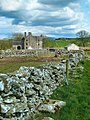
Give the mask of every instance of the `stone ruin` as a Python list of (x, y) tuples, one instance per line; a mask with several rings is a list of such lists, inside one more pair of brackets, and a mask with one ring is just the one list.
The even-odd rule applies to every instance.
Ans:
[[(26, 67), (24, 66), (20, 67), (20, 69), (12, 73), (2, 74), (0, 74), (0, 120), (30, 120), (31, 116), (39, 111), (44, 111), (53, 112), (54, 114), (56, 106), (63, 107), (66, 103), (62, 101), (56, 101), (52, 102), (55, 104), (52, 104), (51, 100), (48, 106), (42, 102), (47, 101), (48, 101), (53, 92), (56, 88), (64, 83), (67, 83), (66, 78), (66, 60), (62, 59), (60, 63), (59, 64), (51, 63), (37, 67), (38, 68), (32, 67)], [(76, 67), (80, 59), (79, 57), (77, 58), (70, 58), (68, 63), (69, 69), (72, 69)]]

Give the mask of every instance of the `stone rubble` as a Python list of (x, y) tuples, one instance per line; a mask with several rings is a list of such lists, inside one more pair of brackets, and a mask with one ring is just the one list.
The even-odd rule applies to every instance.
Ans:
[[(51, 63), (50, 63), (46, 65), (40, 66), (37, 68), (33, 67), (29, 67), (21, 66), (19, 70), (12, 73), (2, 74), (0, 74), (0, 120), (28, 120), (32, 115), (40, 110), (40, 105), (41, 105), (42, 108), (47, 109), (48, 107), (46, 106), (50, 106), (49, 108), (51, 109), (52, 107), (52, 110), (47, 110), (50, 112), (52, 111), (55, 112), (53, 109), (57, 107), (56, 106), (60, 107), (65, 105), (66, 103), (62, 101), (63, 102), (57, 101), (59, 102), (54, 102), (54, 104), (50, 103), (49, 105), (44, 104), (40, 104), (45, 101), (49, 100), (50, 95), (54, 93), (52, 92), (61, 84), (65, 82), (66, 68), (66, 60), (62, 59), (60, 63), (59, 64)], [(70, 69), (71, 69), (77, 65), (79, 61), (79, 57), (77, 61), (76, 61), (74, 57), (72, 61), (70, 57), (69, 63), (68, 61), (69, 65)]]
[(58, 110), (67, 104), (66, 103), (66, 102), (55, 100), (50, 100), (46, 103), (42, 103), (39, 107), (38, 110), (41, 111), (45, 112), (49, 112), (54, 113), (58, 111), (56, 110)]

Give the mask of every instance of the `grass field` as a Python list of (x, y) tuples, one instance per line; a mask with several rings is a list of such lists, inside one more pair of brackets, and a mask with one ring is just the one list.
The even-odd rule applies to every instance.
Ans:
[[(84, 71), (82, 72), (78, 71), (78, 75), (82, 73), (82, 76), (75, 78), (74, 76), (70, 77), (69, 75), (69, 84), (67, 87), (66, 85), (58, 87), (57, 89), (51, 97), (51, 99), (62, 100), (66, 102), (66, 106), (61, 109), (61, 110), (54, 114), (47, 113), (49, 114), (43, 113), (38, 113), (40, 114), (36, 116), (50, 116), (56, 120), (90, 120), (90, 111), (89, 113), (90, 107), (90, 99), (89, 95), (90, 91), (90, 62), (89, 60), (85, 60), (83, 65), (84, 67)], [(34, 58), (35, 61), (32, 60), (34, 59), (26, 58), (25, 60), (25, 58), (17, 60), (18, 59), (13, 58), (12, 60), (7, 59), (5, 60), (0, 60), (0, 73), (3, 73), (12, 72), (19, 69), (20, 66), (38, 66), (42, 64), (46, 64), (48, 62), (43, 61), (44, 59), (41, 61), (36, 58), (36, 59)], [(36, 120), (34, 118), (34, 116), (32, 120)]]
[(47, 48), (58, 48), (63, 47), (71, 43), (75, 43), (76, 40), (72, 40), (74, 39), (70, 40), (45, 40), (44, 42), (44, 46), (42, 47)]
[(49, 54), (47, 55), (48, 54), (36, 57), (18, 57), (6, 58), (0, 59), (0, 73), (6, 73), (13, 72), (17, 70), (22, 66), (32, 67), (33, 66), (37, 67), (38, 66), (43, 64), (47, 64), (48, 62), (53, 61), (57, 62), (61, 59), (60, 58), (56, 58), (55, 59), (54, 54)]
[[(86, 60), (83, 66), (84, 66), (84, 71), (82, 73), (82, 77), (74, 78), (75, 77), (71, 78), (73, 79), (69, 78), (69, 86), (64, 85), (64, 86), (61, 87), (61, 86), (56, 89), (54, 93), (51, 97), (51, 99), (61, 100), (66, 101), (66, 106), (61, 109), (61, 110), (54, 114), (48, 113), (49, 114), (45, 113), (39, 113), (38, 115), (42, 117), (43, 116), (48, 116), (54, 118), (54, 120), (90, 120), (90, 99), (89, 95), (90, 91), (90, 61), (87, 60), (87, 62)], [(79, 72), (78, 70), (78, 74), (81, 74), (80, 70)]]
[(44, 62), (21, 62), (19, 63), (10, 63), (7, 65), (2, 65), (0, 68), (0, 73), (6, 73), (13, 72), (17, 70), (22, 66), (26, 66), (29, 67), (34, 66), (38, 66), (42, 64), (44, 64)]
[[(43, 61), (45, 62), (41, 61), (37, 61), (37, 59), (36, 58), (30, 59), (32, 58), (28, 59), (30, 58), (13, 58), (11, 59), (7, 58), (5, 59), (1, 59), (0, 62), (0, 73), (6, 73), (13, 72), (17, 70), (22, 66), (32, 67), (33, 66), (37, 67), (38, 66), (42, 64), (45, 64), (47, 62)], [(33, 59), (34, 59), (34, 60), (33, 61)], [(36, 60), (35, 61), (35, 59), (36, 59)]]

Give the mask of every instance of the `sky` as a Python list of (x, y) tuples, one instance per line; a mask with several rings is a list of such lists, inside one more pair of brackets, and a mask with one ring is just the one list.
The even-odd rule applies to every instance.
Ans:
[(32, 32), (33, 35), (40, 35), (42, 34), (49, 37), (59, 38), (63, 37), (67, 38), (65, 37), (76, 37), (76, 33), (80, 31), (81, 30), (85, 30), (89, 32), (90, 30), (90, 0), (0, 0), (0, 39), (5, 38), (9, 38), (14, 34), (12, 33), (17, 33)]

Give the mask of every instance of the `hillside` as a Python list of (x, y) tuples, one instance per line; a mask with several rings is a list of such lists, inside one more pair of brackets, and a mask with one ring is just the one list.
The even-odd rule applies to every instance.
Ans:
[(44, 48), (56, 48), (63, 47), (71, 43), (76, 43), (76, 40), (74, 39), (69, 40), (65, 39), (55, 40), (50, 40), (46, 39), (48, 40), (44, 40), (43, 45)]

